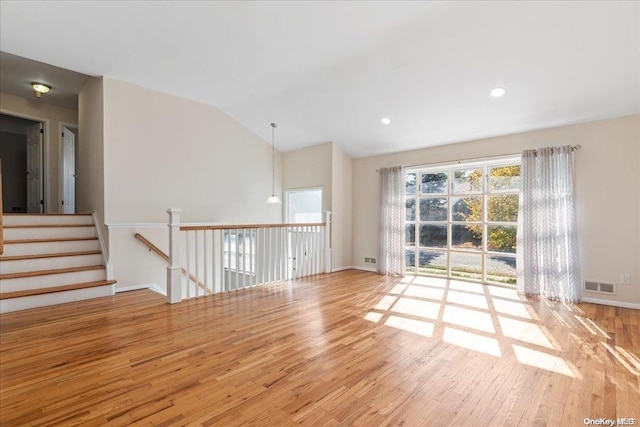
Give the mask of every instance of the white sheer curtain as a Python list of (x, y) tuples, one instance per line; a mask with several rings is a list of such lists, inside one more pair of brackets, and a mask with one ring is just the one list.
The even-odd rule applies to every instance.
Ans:
[(551, 147), (536, 150), (525, 150), (522, 155), (521, 186), (519, 202), (517, 256), (518, 282), (518, 292), (527, 294), (544, 296), (550, 299), (568, 302), (577, 302), (581, 300), (581, 284), (573, 188), (573, 155), (571, 146)]
[(379, 171), (381, 179), (380, 192), (380, 214), (378, 254), (377, 266), (379, 274), (400, 275), (405, 274), (405, 193), (405, 169), (401, 166), (389, 168), (384, 168)]

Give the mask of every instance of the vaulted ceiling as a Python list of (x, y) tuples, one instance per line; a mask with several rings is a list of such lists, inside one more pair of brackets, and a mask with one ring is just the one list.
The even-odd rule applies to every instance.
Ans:
[[(186, 1), (22, 2), (0, 1), (0, 51), (89, 75), (105, 76), (217, 106), (269, 142), (271, 121), (278, 123), (277, 146), (285, 151), (333, 140), (352, 157), (360, 157), (619, 116), (640, 112), (640, 2), (408, 2), (398, 1), (220, 2)], [(507, 89), (503, 98), (493, 98), (488, 94), (495, 86)], [(385, 116), (392, 121), (386, 126), (379, 121)]]

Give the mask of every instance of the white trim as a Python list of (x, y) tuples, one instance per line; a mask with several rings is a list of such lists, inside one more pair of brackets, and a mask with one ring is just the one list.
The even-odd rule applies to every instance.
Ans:
[(356, 267), (350, 266), (343, 266), (345, 267), (333, 268), (331, 271), (332, 273), (346, 270), (350, 269), (354, 269)]
[(167, 223), (117, 223), (115, 224), (105, 224), (105, 226), (108, 230), (115, 229), (119, 229), (142, 228), (167, 228)]
[(140, 284), (121, 287), (116, 287), (115, 293), (119, 293), (140, 290), (148, 289), (160, 294), (166, 297), (166, 292), (155, 283), (148, 284)]
[(611, 306), (626, 308), (640, 310), (640, 304), (617, 301), (606, 300), (594, 298), (582, 298), (582, 302)]
[(374, 268), (370, 267), (352, 266), (347, 268), (364, 271), (377, 273), (377, 270)]

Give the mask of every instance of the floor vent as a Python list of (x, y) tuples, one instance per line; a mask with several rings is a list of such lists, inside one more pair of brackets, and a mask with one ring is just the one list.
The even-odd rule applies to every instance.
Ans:
[(615, 284), (611, 283), (602, 283), (591, 281), (585, 281), (584, 286), (584, 290), (592, 292), (604, 293), (612, 295), (616, 295), (616, 291)]

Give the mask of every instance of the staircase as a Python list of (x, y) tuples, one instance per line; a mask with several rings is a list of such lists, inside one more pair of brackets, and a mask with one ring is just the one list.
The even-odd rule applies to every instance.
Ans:
[(93, 216), (89, 214), (63, 215), (3, 214), (3, 227), (4, 251), (0, 258), (0, 313), (69, 302), (104, 296), (113, 295), (115, 281), (107, 279), (107, 272)]

